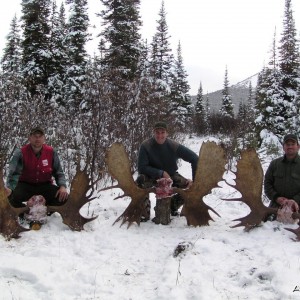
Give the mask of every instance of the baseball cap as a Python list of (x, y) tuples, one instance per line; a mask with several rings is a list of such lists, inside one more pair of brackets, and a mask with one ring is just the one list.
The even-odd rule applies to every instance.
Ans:
[(292, 140), (296, 142), (297, 143), (298, 143), (298, 139), (296, 135), (294, 134), (286, 134), (288, 135), (284, 136), (284, 140), (283, 141), (284, 143), (288, 141), (288, 140)]
[(30, 131), (30, 135), (37, 134), (35, 133), (39, 133), (43, 135), (45, 134), (45, 133), (43, 129), (40, 127), (39, 126), (32, 128)]
[(163, 129), (167, 130), (167, 124), (165, 122), (161, 121), (157, 122), (156, 122), (154, 126), (154, 129)]

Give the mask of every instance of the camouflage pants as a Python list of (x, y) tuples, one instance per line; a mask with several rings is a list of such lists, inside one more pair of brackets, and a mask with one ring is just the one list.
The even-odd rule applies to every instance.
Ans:
[[(137, 179), (136, 181), (137, 185), (141, 188), (148, 188), (152, 187), (156, 185), (156, 179), (153, 179), (145, 175), (141, 174), (140, 174)], [(184, 204), (184, 200), (183, 199), (179, 194), (175, 194), (171, 199), (171, 215), (174, 216), (178, 214), (177, 212), (180, 207)], [(176, 172), (171, 178), (173, 182), (172, 186), (175, 187), (182, 188), (186, 188), (187, 184), (187, 179), (183, 177), (183, 176)], [(145, 198), (144, 202), (146, 214), (147, 215), (141, 217), (146, 221), (150, 219), (151, 204), (149, 197), (149, 196)]]

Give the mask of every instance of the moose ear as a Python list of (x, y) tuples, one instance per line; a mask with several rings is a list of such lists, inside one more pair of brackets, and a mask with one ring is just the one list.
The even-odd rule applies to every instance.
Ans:
[(90, 179), (87, 173), (86, 167), (83, 171), (78, 166), (76, 173), (71, 183), (70, 194), (67, 201), (64, 205), (60, 206), (48, 206), (48, 212), (58, 212), (62, 217), (64, 225), (65, 223), (71, 229), (76, 231), (80, 231), (84, 229), (84, 225), (88, 222), (92, 221), (98, 217), (86, 218), (81, 216), (80, 211), (81, 207), (95, 198), (95, 197), (91, 198), (91, 194), (86, 195), (93, 185), (94, 184), (90, 184)]
[(30, 229), (23, 228), (18, 222), (18, 216), (23, 213), (27, 211), (28, 209), (27, 207), (21, 208), (16, 208), (12, 207), (9, 203), (4, 185), (3, 176), (3, 171), (1, 168), (0, 173), (0, 232), (5, 238), (9, 240), (12, 238), (19, 238), (21, 232), (27, 231)]
[(128, 228), (135, 221), (139, 226), (141, 217), (144, 212), (144, 200), (147, 195), (153, 190), (152, 188), (146, 189), (142, 189), (138, 187), (134, 181), (131, 173), (130, 162), (127, 154), (124, 147), (121, 143), (113, 143), (108, 149), (106, 153), (106, 161), (110, 175), (119, 182), (117, 185), (113, 186), (115, 188), (121, 188), (125, 194), (115, 198), (116, 199), (121, 198), (127, 196), (131, 197), (131, 202), (122, 215), (117, 218), (114, 224), (122, 219), (121, 227), (125, 222), (128, 222)]

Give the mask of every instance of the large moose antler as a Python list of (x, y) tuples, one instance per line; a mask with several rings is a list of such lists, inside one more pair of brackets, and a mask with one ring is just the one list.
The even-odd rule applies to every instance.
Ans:
[(236, 219), (233, 221), (239, 221), (241, 222), (231, 227), (233, 228), (241, 226), (244, 226), (246, 231), (247, 231), (258, 225), (269, 215), (273, 213), (277, 214), (277, 209), (264, 206), (261, 199), (262, 193), (263, 174), (263, 170), (259, 159), (255, 149), (242, 150), (240, 159), (237, 163), (237, 171), (233, 173), (237, 176), (235, 180), (236, 184), (235, 186), (228, 183), (227, 184), (235, 189), (241, 193), (242, 197), (238, 198), (228, 199), (223, 200), (230, 201), (242, 201), (250, 207), (251, 211), (248, 215), (242, 218)]
[(174, 191), (178, 193), (184, 198), (184, 205), (181, 214), (186, 217), (188, 226), (200, 226), (209, 225), (209, 220), (213, 220), (209, 214), (209, 210), (213, 211), (216, 215), (220, 216), (216, 211), (203, 202), (203, 197), (210, 193), (213, 188), (218, 187), (218, 182), (221, 181), (225, 168), (226, 161), (224, 149), (219, 145), (214, 142), (207, 142), (202, 144), (199, 155), (199, 159), (194, 182), (190, 189), (182, 190), (184, 189), (174, 188)]
[(106, 153), (106, 161), (108, 166), (108, 170), (111, 176), (118, 181), (118, 184), (113, 187), (120, 188), (124, 191), (124, 195), (120, 196), (115, 199), (127, 196), (131, 197), (131, 202), (122, 215), (119, 216), (114, 223), (114, 224), (122, 219), (121, 227), (125, 222), (128, 222), (128, 229), (132, 223), (136, 222), (139, 226), (141, 217), (144, 212), (144, 200), (147, 195), (153, 190), (152, 188), (146, 189), (142, 189), (137, 186), (134, 181), (130, 169), (130, 163), (124, 147), (121, 143), (114, 143), (109, 148)]
[(30, 229), (27, 229), (21, 226), (18, 222), (18, 216), (23, 213), (29, 210), (28, 209), (27, 207), (21, 208), (15, 208), (10, 205), (7, 198), (6, 192), (4, 187), (3, 176), (3, 172), (1, 168), (0, 173), (0, 232), (8, 241), (12, 238), (19, 238), (21, 232), (27, 231)]
[(80, 211), (81, 207), (95, 198), (94, 196), (92, 199), (91, 195), (87, 195), (87, 192), (91, 189), (90, 179), (87, 173), (86, 167), (84, 170), (80, 170), (80, 168), (78, 165), (76, 173), (71, 183), (71, 187), (69, 196), (67, 201), (64, 205), (60, 206), (48, 206), (48, 211), (53, 212), (58, 212), (62, 216), (63, 222), (73, 230), (78, 231), (84, 230), (84, 224), (85, 224), (97, 218), (97, 216), (90, 218), (86, 218), (81, 216)]
[[(262, 198), (263, 170), (259, 159), (255, 149), (249, 149), (241, 151), (241, 158), (237, 164), (237, 171), (235, 172), (236, 178), (236, 186), (226, 183), (237, 190), (241, 193), (242, 197), (233, 199), (223, 199), (229, 201), (242, 201), (250, 207), (251, 211), (247, 216), (233, 220), (241, 222), (231, 227), (233, 228), (241, 226), (244, 226), (246, 231), (248, 231), (261, 223), (268, 215), (273, 214), (277, 214), (277, 208), (266, 207), (262, 202)], [(287, 229), (297, 234), (298, 238), (300, 237), (300, 228), (298, 232), (292, 229)], [(292, 217), (295, 219), (299, 218), (299, 214), (293, 213)]]

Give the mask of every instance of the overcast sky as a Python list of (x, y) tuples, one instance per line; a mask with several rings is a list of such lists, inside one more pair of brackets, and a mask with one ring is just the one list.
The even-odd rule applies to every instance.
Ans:
[[(191, 87), (191, 95), (196, 94), (201, 81), (204, 93), (214, 91), (223, 88), (225, 69), (227, 65), (229, 84), (235, 84), (260, 71), (264, 64), (268, 62), (274, 34), (276, 28), (278, 41), (281, 36), (285, 1), (281, 0), (165, 0), (166, 19), (169, 31), (171, 45), (174, 56), (180, 39), (184, 65), (189, 75), (188, 79)], [(156, 30), (156, 23), (162, 0), (141, 0), (141, 14), (143, 23), (142, 36), (150, 42)], [(3, 3), (0, 12), (0, 50), (5, 47), (5, 38), (9, 30), (10, 23), (14, 15), (20, 16), (21, 0), (8, 0)], [(100, 32), (100, 18), (95, 18), (95, 13), (100, 12), (101, 8), (101, 0), (89, 0), (91, 24), (98, 26)], [(300, 38), (300, 0), (292, 0), (293, 14), (298, 33), (297, 37)], [(97, 41), (89, 45), (91, 54), (96, 50)], [(57, 4), (62, 1), (57, 0)]]

